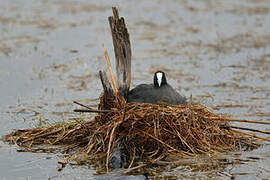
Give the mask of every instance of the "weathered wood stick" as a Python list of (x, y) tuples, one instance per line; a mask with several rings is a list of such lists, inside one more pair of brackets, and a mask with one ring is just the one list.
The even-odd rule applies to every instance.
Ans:
[(104, 94), (105, 96), (110, 95), (110, 96), (113, 95), (113, 91), (110, 81), (108, 79), (107, 75), (105, 71), (99, 71), (99, 74), (102, 85), (104, 90)]
[[(103, 99), (100, 99), (100, 103), (103, 104), (102, 110), (103, 109), (109, 109), (112, 107), (108, 106), (107, 108), (108, 103), (110, 99), (113, 99), (114, 95), (112, 87), (107, 75), (105, 71), (99, 71), (100, 80), (101, 80), (104, 91), (103, 95)], [(100, 107), (100, 105), (98, 109), (102, 108)]]
[(125, 22), (123, 17), (119, 18), (119, 16), (118, 11), (116, 7), (112, 7), (113, 15), (108, 18), (111, 30), (113, 43), (114, 47), (116, 65), (116, 69), (117, 79), (118, 89), (125, 98), (126, 98), (127, 95), (130, 87), (131, 77), (131, 47), (129, 35)]

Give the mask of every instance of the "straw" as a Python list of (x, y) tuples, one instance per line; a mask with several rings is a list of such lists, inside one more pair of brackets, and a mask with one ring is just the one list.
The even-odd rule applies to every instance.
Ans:
[(110, 73), (111, 78), (113, 85), (115, 94), (119, 93), (118, 92), (118, 89), (117, 84), (114, 77), (111, 64), (109, 56), (107, 50), (104, 46), (104, 44), (102, 44), (102, 47), (104, 51), (105, 58), (107, 63), (108, 69)]

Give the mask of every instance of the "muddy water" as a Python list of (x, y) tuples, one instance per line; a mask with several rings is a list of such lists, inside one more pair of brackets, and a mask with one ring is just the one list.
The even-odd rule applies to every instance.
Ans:
[[(72, 100), (79, 100), (84, 103), (95, 105), (102, 89), (96, 71), (105, 67), (101, 45), (103, 42), (109, 50), (109, 54), (113, 57), (112, 44), (107, 18), (111, 13), (110, 6), (115, 5), (120, 7), (120, 15), (125, 16), (130, 33), (133, 53), (132, 68), (132, 86), (142, 82), (151, 82), (154, 71), (158, 69), (166, 71), (169, 83), (188, 97), (192, 94), (193, 100), (202, 102), (212, 109), (217, 113), (228, 114), (237, 118), (270, 121), (270, 2), (266, 1), (246, 0), (207, 1), (195, 0), (187, 1), (183, 0), (161, 1), (156, 0), (146, 1), (117, 1), (113, 3), (106, 1), (70, 1), (18, 0), (10, 1), (0, 0), (0, 132), (1, 136), (15, 129), (34, 127), (59, 122), (67, 122), (78, 115), (71, 113), (76, 106), (72, 104)], [(238, 152), (221, 155), (217, 157), (204, 157), (193, 160), (183, 160), (182, 164), (175, 168), (155, 169), (149, 169), (150, 174), (156, 171), (158, 177), (184, 178), (263, 179), (270, 179), (270, 146), (266, 143), (262, 148), (249, 152)], [(58, 171), (61, 166), (56, 163), (63, 157), (59, 154), (33, 153), (17, 153), (18, 147), (5, 144), (0, 140), (0, 179), (89, 179), (96, 178), (105, 179), (109, 176), (95, 176), (95, 170), (91, 167), (66, 166), (62, 171)], [(143, 176), (123, 176), (116, 172), (115, 177), (134, 179), (143, 179)], [(270, 131), (270, 127), (257, 125), (243, 125), (266, 131)]]

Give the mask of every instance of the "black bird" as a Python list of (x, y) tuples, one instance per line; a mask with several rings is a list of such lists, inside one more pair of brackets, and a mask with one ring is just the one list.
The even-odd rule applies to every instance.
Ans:
[(154, 75), (153, 84), (141, 84), (135, 87), (135, 88), (128, 92), (127, 101), (127, 102), (146, 103), (153, 103), (164, 102), (170, 104), (178, 105), (179, 104), (186, 104), (187, 102), (186, 97), (182, 96), (174, 89), (168, 84), (166, 78), (165, 73), (161, 71), (157, 71)]

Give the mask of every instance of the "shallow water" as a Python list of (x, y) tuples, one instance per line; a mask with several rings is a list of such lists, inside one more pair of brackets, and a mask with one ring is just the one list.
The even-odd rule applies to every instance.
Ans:
[[(74, 1), (17, 0), (11, 1), (0, 0), (0, 102), (0, 136), (19, 128), (28, 128), (58, 122), (66, 121), (78, 115), (71, 112), (76, 106), (72, 104), (72, 100), (80, 100), (84, 103), (95, 105), (102, 90), (97, 74), (98, 70), (106, 67), (101, 46), (104, 42), (113, 60), (112, 42), (107, 17), (111, 15), (111, 6), (118, 6), (120, 10), (120, 15), (125, 17), (130, 34), (133, 54), (132, 65), (132, 87), (142, 82), (151, 83), (153, 72), (159, 69), (166, 71), (170, 84), (188, 97), (192, 95), (193, 99), (205, 104), (216, 112), (229, 114), (236, 118), (270, 121), (270, 2), (263, 0), (225, 0), (220, 1), (208, 0), (179, 0), (163, 1), (159, 0), (143, 1), (116, 1), (112, 3), (108, 1), (88, 1), (84, 0)], [(158, 171), (156, 177), (184, 178), (263, 179), (270, 179), (270, 146), (266, 143), (262, 148), (249, 152), (235, 152), (216, 157), (197, 158), (192, 166), (193, 159), (175, 168), (168, 167), (160, 170), (154, 169), (148, 171)], [(61, 160), (61, 154), (31, 153), (19, 153), (16, 146), (10, 146), (0, 141), (0, 179), (89, 179), (94, 178), (105, 179), (109, 176), (96, 176), (93, 167), (81, 167), (69, 165), (61, 171), (57, 160)], [(114, 178), (143, 179), (143, 176), (121, 176), (121, 173), (115, 173)], [(252, 124), (244, 126), (270, 131), (270, 127)]]

